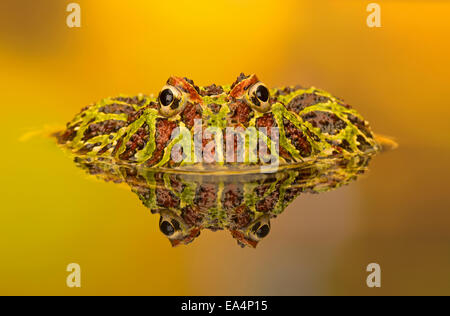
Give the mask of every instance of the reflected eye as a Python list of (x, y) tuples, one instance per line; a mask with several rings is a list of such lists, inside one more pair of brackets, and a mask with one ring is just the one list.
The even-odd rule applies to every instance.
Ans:
[(170, 236), (174, 234), (175, 230), (175, 229), (172, 224), (167, 221), (162, 221), (160, 224), (160, 229), (163, 234), (167, 236)]
[(262, 238), (266, 237), (269, 233), (270, 231), (270, 227), (266, 224), (262, 226), (256, 231), (256, 234), (258, 238)]
[(184, 97), (182, 93), (176, 88), (172, 86), (166, 85), (161, 91), (158, 98), (160, 107), (159, 110), (161, 115), (168, 117), (174, 116), (182, 111), (184, 107)]
[(268, 219), (267, 218), (263, 218), (262, 220), (257, 222), (252, 226), (251, 231), (252, 236), (253, 234), (253, 239), (258, 240), (265, 238), (270, 232), (270, 223)]
[(270, 109), (270, 105), (269, 101), (270, 97), (270, 93), (268, 89), (264, 84), (260, 83), (257, 83), (251, 87), (248, 92), (247, 98), (251, 106), (256, 110), (260, 112), (266, 112)]

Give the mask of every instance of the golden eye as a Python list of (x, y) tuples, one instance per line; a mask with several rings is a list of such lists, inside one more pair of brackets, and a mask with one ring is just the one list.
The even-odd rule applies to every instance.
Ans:
[(170, 222), (166, 221), (162, 221), (160, 225), (160, 229), (161, 231), (164, 235), (169, 236), (173, 235), (175, 232), (175, 230), (173, 226)]
[(181, 232), (181, 227), (179, 221), (176, 219), (171, 217), (165, 213), (161, 215), (159, 225), (161, 232), (168, 237), (175, 237), (171, 235), (173, 235), (178, 233)]
[(270, 232), (270, 221), (268, 217), (264, 216), (259, 220), (251, 226), (250, 233), (251, 238), (256, 241), (259, 241), (267, 236)]
[(248, 90), (247, 99), (251, 106), (256, 110), (260, 112), (266, 112), (271, 109), (270, 108), (271, 106), (269, 102), (270, 97), (270, 93), (268, 89), (264, 84), (260, 83), (256, 83)]
[(176, 88), (169, 85), (165, 85), (159, 94), (158, 98), (159, 104), (159, 108), (160, 114), (166, 117), (170, 117), (175, 115), (181, 112), (184, 108), (185, 102), (185, 98), (181, 92)]

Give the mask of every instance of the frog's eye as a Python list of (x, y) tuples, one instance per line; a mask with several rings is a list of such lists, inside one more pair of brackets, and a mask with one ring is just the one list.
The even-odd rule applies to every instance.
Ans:
[(256, 236), (257, 234), (258, 238), (264, 238), (269, 234), (270, 230), (270, 226), (266, 224), (263, 224), (256, 232)]
[(163, 87), (163, 88), (159, 94), (158, 98), (159, 102), (160, 108), (159, 107), (160, 114), (166, 117), (170, 117), (175, 115), (179, 113), (183, 110), (185, 103), (184, 97), (182, 93), (176, 88), (172, 86), (167, 85)]
[(177, 220), (173, 219), (171, 220), (161, 220), (159, 226), (162, 233), (168, 237), (171, 236), (178, 231), (180, 231), (180, 224)]
[(270, 105), (269, 101), (270, 97), (270, 93), (268, 89), (264, 84), (260, 83), (256, 83), (248, 90), (247, 99), (251, 106), (256, 110), (260, 112), (266, 112), (270, 109)]
[(251, 233), (254, 235), (254, 239), (259, 240), (264, 238), (269, 234), (270, 230), (270, 222), (261, 222), (259, 221), (253, 225), (251, 229)]
[(175, 233), (175, 229), (171, 223), (167, 221), (162, 221), (160, 224), (160, 229), (163, 234), (167, 236), (170, 236), (174, 234)]

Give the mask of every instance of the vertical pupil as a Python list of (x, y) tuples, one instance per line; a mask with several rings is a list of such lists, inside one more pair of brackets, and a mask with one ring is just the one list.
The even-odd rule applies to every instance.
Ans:
[(160, 101), (163, 106), (167, 106), (171, 104), (173, 100), (173, 94), (171, 90), (170, 89), (166, 89), (162, 91), (160, 95)]
[(257, 98), (263, 102), (267, 102), (269, 97), (269, 93), (268, 89), (264, 86), (261, 85), (257, 88), (256, 93)]

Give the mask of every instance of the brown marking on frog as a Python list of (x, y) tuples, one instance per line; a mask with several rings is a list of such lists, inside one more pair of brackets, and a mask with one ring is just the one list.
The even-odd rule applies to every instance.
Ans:
[(157, 119), (155, 130), (155, 141), (156, 143), (155, 150), (152, 156), (146, 163), (149, 167), (157, 163), (162, 159), (164, 150), (170, 140), (172, 132), (177, 126), (175, 122), (164, 119)]
[(189, 206), (184, 207), (181, 212), (181, 216), (188, 226), (193, 227), (191, 226), (196, 226), (200, 225), (204, 217), (202, 213), (195, 209), (195, 207), (191, 205), (187, 205)]
[(164, 188), (157, 187), (155, 191), (156, 195), (156, 202), (158, 206), (166, 208), (174, 208), (179, 207), (180, 201), (180, 199), (172, 192), (171, 191)]
[[(269, 138), (273, 141), (277, 142), (279, 145), (279, 137), (277, 138), (272, 139), (272, 130), (270, 130), (274, 127), (278, 127), (277, 123), (276, 122), (272, 113), (267, 113), (262, 116), (256, 120), (256, 124), (255, 124), (258, 129), (261, 128), (265, 128), (266, 130), (266, 135), (268, 134)], [(290, 153), (286, 150), (283, 147), (279, 146), (279, 155), (287, 161), (292, 161), (292, 157)], [(269, 152), (267, 148), (259, 148), (259, 154), (264, 153), (266, 149), (268, 153)], [(262, 145), (258, 143), (258, 146), (262, 146)]]
[(216, 202), (217, 196), (217, 188), (215, 184), (209, 183), (203, 183), (198, 186), (198, 187), (195, 194), (194, 203), (201, 211), (205, 211), (214, 206)]
[(215, 114), (218, 114), (221, 108), (221, 105), (216, 103), (211, 103), (207, 105), (210, 110)]
[(129, 161), (127, 160), (135, 161), (134, 157), (137, 151), (144, 149), (150, 137), (148, 124), (144, 123), (130, 138), (126, 144), (125, 151), (119, 155), (120, 160)]
[(200, 95), (203, 96), (209, 96), (222, 94), (224, 91), (222, 86), (217, 86), (216, 84), (212, 84), (212, 85), (204, 87), (202, 91), (201, 89)]
[(129, 104), (141, 106), (145, 104), (146, 100), (146, 98), (145, 97), (141, 99), (137, 96), (132, 96), (134, 97), (116, 97), (111, 100), (116, 101), (123, 102)]
[(196, 103), (194, 103), (188, 102), (185, 108), (181, 114), (180, 115), (182, 120), (188, 129), (191, 129), (194, 125), (194, 120), (197, 119), (201, 119), (202, 117), (202, 109), (200, 105)]
[(302, 131), (298, 129), (295, 125), (288, 120), (284, 118), (283, 123), (286, 137), (290, 140), (292, 145), (297, 149), (302, 157), (309, 157), (312, 153), (312, 147), (307, 138)]
[(280, 190), (276, 189), (274, 191), (264, 198), (257, 202), (255, 207), (258, 212), (268, 213), (269, 212), (273, 210), (278, 201), (279, 197), (279, 191)]
[(101, 135), (105, 135), (113, 133), (115, 133), (122, 128), (126, 126), (127, 126), (127, 122), (118, 120), (105, 120), (107, 121), (102, 121), (97, 123), (93, 123), (89, 125), (89, 127), (85, 130), (84, 135), (82, 141), (86, 141), (94, 137)]
[(249, 105), (248, 106), (245, 102), (237, 101), (236, 102), (230, 103), (229, 106), (230, 111), (227, 116), (228, 116), (228, 121), (232, 124), (242, 124), (247, 127), (249, 121), (254, 114), (252, 110)]
[(292, 201), (299, 195), (303, 192), (302, 188), (296, 187), (288, 187), (285, 192), (284, 196), (284, 200), (287, 204), (288, 203)]
[(113, 103), (114, 104), (105, 105), (98, 109), (98, 112), (101, 112), (107, 114), (125, 114), (129, 115), (135, 112), (135, 110), (132, 106), (123, 104)]
[(313, 111), (304, 114), (301, 116), (303, 120), (311, 123), (313, 127), (321, 128), (322, 133), (326, 133), (332, 135), (338, 134), (340, 130), (344, 129), (348, 125), (335, 114), (330, 112), (320, 111)]
[(227, 210), (229, 210), (238, 207), (243, 201), (243, 197), (244, 199), (242, 188), (237, 185), (233, 183), (229, 183), (231, 184), (226, 184), (222, 193), (222, 197), (221, 199), (223, 207)]
[(299, 85), (297, 85), (293, 87), (286, 87), (282, 89), (276, 89), (274, 96), (278, 97), (279, 96), (283, 96), (288, 95), (301, 89), (303, 89), (303, 87)]
[(287, 109), (293, 111), (298, 114), (300, 112), (306, 108), (315, 105), (319, 103), (325, 103), (331, 101), (331, 99), (327, 97), (318, 95), (313, 93), (305, 93), (300, 95), (293, 98), (286, 106)]
[(246, 205), (241, 205), (234, 210), (232, 215), (231, 217), (231, 221), (233, 222), (237, 229), (241, 229), (246, 227), (250, 224), (253, 219), (253, 214), (248, 208)]
[(176, 175), (174, 175), (170, 174), (169, 177), (171, 188), (174, 191), (181, 194), (185, 187), (185, 184), (181, 181), (180, 181)]

